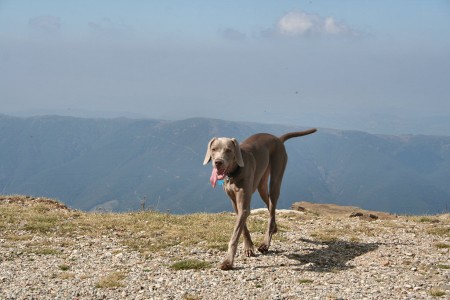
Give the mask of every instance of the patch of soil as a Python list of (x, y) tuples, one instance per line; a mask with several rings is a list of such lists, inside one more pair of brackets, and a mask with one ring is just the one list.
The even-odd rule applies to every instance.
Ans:
[(385, 219), (394, 219), (398, 216), (388, 213), (384, 212), (374, 211), (365, 210), (355, 206), (344, 206), (333, 204), (312, 203), (310, 202), (303, 201), (299, 202), (296, 202), (291, 205), (291, 209), (299, 211), (309, 212), (323, 216), (351, 217), (356, 217), (368, 220)]

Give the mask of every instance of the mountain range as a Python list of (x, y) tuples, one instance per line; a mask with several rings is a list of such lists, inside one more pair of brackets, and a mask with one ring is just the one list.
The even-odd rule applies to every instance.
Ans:
[[(255, 133), (264, 132), (280, 135), (287, 132), (303, 130), (307, 127), (256, 123), (234, 122), (214, 119), (196, 118), (177, 121), (117, 118), (113, 119), (91, 119), (55, 116), (46, 116), (22, 118), (0, 115), (0, 194), (22, 194), (55, 198), (76, 209), (124, 211), (143, 209), (154, 209), (176, 213), (231, 211), (230, 202), (220, 187), (213, 189), (209, 183), (211, 167), (202, 165), (208, 141), (215, 136), (235, 137), (240, 141)], [(304, 201), (358, 206), (366, 209), (411, 214), (440, 213), (450, 208), (450, 136), (404, 135), (379, 135), (355, 131), (321, 128), (314, 134), (285, 142), (289, 157), (278, 208), (288, 208), (293, 202)], [(256, 192), (252, 201), (252, 208), (264, 207)]]

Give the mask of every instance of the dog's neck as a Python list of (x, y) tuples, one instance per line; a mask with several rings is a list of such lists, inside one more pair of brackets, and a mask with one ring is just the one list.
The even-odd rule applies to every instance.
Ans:
[(236, 164), (235, 165), (229, 173), (228, 171), (227, 177), (231, 179), (235, 177), (239, 174), (240, 168), (240, 166)]

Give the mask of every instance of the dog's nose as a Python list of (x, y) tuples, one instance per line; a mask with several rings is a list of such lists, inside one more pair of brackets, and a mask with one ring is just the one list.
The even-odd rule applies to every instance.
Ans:
[(223, 162), (219, 160), (216, 160), (214, 163), (217, 168), (221, 167), (223, 164)]

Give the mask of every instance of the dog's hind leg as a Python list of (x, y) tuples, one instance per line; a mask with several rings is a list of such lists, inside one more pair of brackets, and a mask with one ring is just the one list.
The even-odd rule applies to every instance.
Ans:
[[(262, 193), (262, 189), (259, 191), (261, 196), (266, 203), (269, 211), (268, 225), (264, 240), (262, 244), (257, 249), (262, 253), (267, 253), (270, 246), (271, 241), (272, 237), (277, 231), (277, 227), (275, 218), (277, 202), (280, 194), (281, 184), (283, 176), (287, 161), (287, 157), (286, 153), (283, 148), (283, 150), (275, 161), (276, 163), (271, 165), (270, 174), (270, 180), (269, 193)], [(265, 200), (263, 195), (265, 195)], [(266, 185), (267, 188), (267, 182)]]
[(269, 210), (269, 204), (270, 202), (269, 197), (268, 182), (269, 178), (270, 170), (268, 167), (267, 169), (263, 175), (258, 186), (258, 191), (261, 198), (263, 200)]

